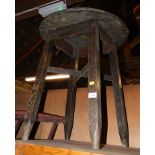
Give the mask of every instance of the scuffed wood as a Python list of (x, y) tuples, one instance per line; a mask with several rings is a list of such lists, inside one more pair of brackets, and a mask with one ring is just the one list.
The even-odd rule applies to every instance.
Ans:
[[(113, 53), (114, 43), (118, 47), (124, 43), (127, 38), (128, 34), (128, 30), (122, 21), (116, 16), (106, 11), (89, 8), (73, 8), (54, 13), (48, 16), (40, 25), (40, 33), (43, 39), (47, 42), (49, 42), (54, 39), (64, 39), (73, 45), (76, 49), (80, 46), (88, 46), (88, 85), (89, 90), (88, 94), (89, 102), (89, 121), (90, 135), (93, 149), (100, 149), (100, 140), (102, 124), (101, 109), (101, 98), (100, 67), (100, 62), (99, 37), (101, 37), (103, 47), (104, 51), (103, 54), (109, 53)], [(117, 98), (120, 98), (120, 103), (122, 99), (121, 92), (117, 95), (116, 90), (120, 88), (118, 84), (120, 81), (120, 76), (118, 63), (116, 61), (118, 55), (110, 55), (111, 66), (113, 83), (115, 95), (117, 114), (118, 121), (120, 134), (122, 142), (125, 146), (128, 146), (128, 140), (126, 136), (128, 134), (126, 125), (127, 122), (124, 121), (125, 116), (124, 113), (125, 109), (122, 104), (119, 104)], [(73, 80), (71, 76), (67, 100), (65, 122), (65, 139), (70, 140), (71, 132), (73, 125), (74, 111), (75, 105), (76, 83), (75, 79), (79, 79), (79, 75), (74, 78), (75, 83), (72, 82)], [(120, 128), (120, 123), (123, 124), (123, 131), (121, 126)], [(78, 40), (76, 37), (80, 35), (81, 36)], [(110, 75), (107, 80), (111, 80)], [(118, 117), (121, 115), (123, 118)], [(86, 37), (82, 37), (83, 34)], [(119, 108), (121, 109), (119, 114)], [(87, 40), (89, 36), (89, 41)], [(116, 75), (116, 80), (114, 79)], [(83, 39), (83, 41), (80, 40)], [(125, 126), (125, 132), (124, 130)]]
[(100, 29), (101, 34), (100, 35), (102, 39), (102, 42), (103, 50), (106, 50), (102, 53), (107, 53), (106, 51), (108, 50), (110, 61), (111, 76), (113, 87), (115, 99), (115, 104), (117, 119), (118, 128), (121, 141), (124, 146), (128, 147), (129, 145), (129, 137), (128, 128), (126, 112), (124, 97), (123, 90), (119, 68), (118, 58), (117, 53), (117, 49), (115, 45), (113, 43), (111, 39), (107, 34), (101, 26)]
[[(97, 23), (94, 23), (91, 28), (90, 40), (88, 50), (89, 48), (88, 57), (88, 93), (89, 111), (89, 123), (90, 135), (93, 149), (99, 149), (100, 147), (100, 140), (102, 124), (101, 103), (101, 86), (100, 67), (100, 59), (99, 40), (99, 28)], [(93, 98), (91, 95), (91, 94), (95, 96)]]
[(128, 30), (127, 28), (121, 20), (116, 16), (115, 15), (105, 11), (91, 8), (71, 8), (58, 12), (54, 13), (50, 15), (45, 19), (43, 21), (40, 25), (40, 33), (43, 39), (48, 42), (49, 41), (54, 38), (58, 39), (62, 39), (71, 37), (76, 36), (82, 34), (88, 33), (90, 24), (94, 22), (95, 19), (99, 25), (105, 30), (113, 42), (118, 46), (122, 45), (125, 41), (127, 38), (128, 34)]
[(123, 87), (121, 80), (121, 78), (119, 68), (117, 53), (117, 50), (115, 46), (114, 45), (113, 51), (111, 51), (109, 55), (110, 57), (110, 65), (112, 77), (113, 89), (114, 90), (115, 104), (117, 120), (118, 128), (121, 141), (124, 146), (128, 147), (129, 145), (129, 138), (128, 125), (126, 111), (124, 96)]
[[(53, 140), (54, 137), (58, 126), (60, 122), (61, 123), (64, 123), (64, 118), (65, 117), (56, 115), (44, 113), (38, 113), (36, 121), (39, 122), (44, 122), (53, 123), (52, 125), (52, 129), (51, 127), (50, 132), (48, 136), (48, 140)], [(24, 116), (26, 113), (26, 111), (22, 110), (16, 110), (15, 114), (16, 124), (15, 128), (16, 128), (15, 132), (15, 136), (17, 135), (20, 128), (24, 120)], [(30, 136), (33, 140), (35, 138), (33, 138)], [(35, 131), (34, 135), (36, 133)]]
[(140, 150), (138, 149), (130, 148), (126, 148), (114, 146), (105, 145), (105, 146), (100, 149), (102, 150), (92, 150), (90, 147), (90, 143), (86, 143), (71, 141), (67, 143), (63, 141), (52, 141), (52, 144), (51, 141), (45, 141), (40, 140), (36, 141), (32, 140), (34, 141), (25, 142), (25, 143), (21, 141), (16, 141), (16, 155), (41, 155), (39, 154), (46, 155), (86, 155), (140, 155)]
[[(64, 131), (65, 137), (66, 140), (70, 140), (71, 135), (74, 121), (74, 114), (75, 108), (76, 94), (77, 86), (76, 88), (76, 83), (72, 80), (75, 78), (73, 77), (78, 75), (76, 75), (72, 76), (71, 77), (69, 80), (68, 85), (67, 99), (65, 113)], [(75, 58), (75, 70), (78, 70), (78, 58), (79, 57)], [(77, 52), (79, 52), (78, 50), (77, 48)]]
[(37, 118), (37, 115), (41, 98), (44, 88), (45, 78), (47, 71), (48, 66), (49, 66), (53, 50), (54, 50), (54, 46), (52, 43), (52, 47), (51, 49), (49, 44), (45, 44), (43, 50), (40, 60), (37, 70), (36, 77), (36, 79), (33, 85), (32, 91), (32, 95), (30, 97), (29, 102), (27, 106), (27, 112), (25, 116), (24, 125), (24, 131), (22, 139), (24, 140), (28, 140), (30, 134), (32, 129), (33, 125)]

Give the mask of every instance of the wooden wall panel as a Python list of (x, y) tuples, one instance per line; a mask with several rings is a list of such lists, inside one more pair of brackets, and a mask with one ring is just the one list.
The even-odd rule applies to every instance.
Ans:
[(31, 94), (25, 93), (26, 94), (22, 93), (16, 93), (15, 96), (15, 106), (16, 110), (25, 110), (26, 106), (27, 103), (30, 95)]
[[(140, 86), (138, 85), (129, 85), (124, 87), (127, 112), (128, 121), (129, 125), (130, 141), (130, 147), (135, 147), (139, 148), (140, 146), (139, 138), (140, 118), (140, 93)], [(88, 105), (87, 92), (88, 92), (87, 88), (79, 88), (77, 91), (76, 101), (75, 114), (74, 124), (73, 131), (71, 138), (72, 140), (83, 141), (90, 141), (88, 125)], [(118, 133), (114, 103), (114, 99), (112, 87), (107, 87), (106, 91), (107, 95), (108, 120), (108, 127), (107, 144), (116, 145), (121, 145)], [(44, 111), (50, 113), (61, 115), (63, 116), (65, 112), (65, 108), (67, 92), (66, 89), (59, 89), (57, 90), (49, 90), (47, 96)], [(46, 139), (49, 131), (49, 127), (52, 125), (48, 123), (42, 123), (36, 136), (41, 138)], [(55, 136), (55, 139), (63, 139), (64, 137), (63, 131), (64, 129), (62, 124), (59, 126)], [(16, 109), (21, 109), (22, 106), (20, 104), (26, 102), (20, 102), (21, 97), (20, 99), (16, 99), (17, 103), (16, 105)], [(17, 98), (20, 96), (16, 97)]]

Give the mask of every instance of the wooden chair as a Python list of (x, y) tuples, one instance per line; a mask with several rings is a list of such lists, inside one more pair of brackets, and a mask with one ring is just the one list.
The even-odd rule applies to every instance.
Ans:
[[(54, 137), (58, 126), (60, 123), (64, 123), (64, 117), (56, 115), (44, 113), (38, 113), (36, 121), (39, 122), (46, 122), (53, 123), (52, 127), (51, 128), (47, 139), (49, 140), (53, 140)], [(22, 110), (16, 110), (15, 115), (16, 124), (15, 125), (15, 136), (17, 136), (19, 130), (24, 120), (24, 117), (26, 113), (26, 111)]]
[[(128, 128), (125, 107), (123, 92), (123, 87), (121, 81), (117, 55), (117, 48), (124, 43), (127, 38), (128, 34), (128, 30), (122, 21), (116, 16), (106, 11), (89, 8), (73, 8), (54, 13), (45, 18), (40, 25), (40, 32), (41, 36), (45, 41), (45, 43), (36, 74), (36, 80), (33, 86), (33, 95), (30, 100), (25, 118), (24, 122), (25, 124), (25, 128), (22, 140), (28, 140), (30, 133), (34, 123), (37, 118), (37, 113), (40, 102), (40, 98), (42, 94), (44, 86), (44, 80), (47, 72), (67, 74), (70, 74), (70, 78), (68, 88), (67, 102), (66, 107), (64, 129), (65, 135), (65, 139), (70, 140), (73, 125), (75, 104), (76, 90), (76, 82), (82, 77), (88, 77), (88, 90), (89, 112), (89, 121), (90, 135), (93, 149), (100, 149), (100, 140), (102, 124), (101, 99), (100, 57), (100, 52), (99, 39), (102, 43), (102, 55), (109, 55), (110, 65), (111, 71), (111, 75), (104, 75), (104, 80), (112, 81), (114, 91), (116, 111), (117, 116), (118, 128), (122, 144), (125, 146), (128, 146)], [(75, 69), (66, 69), (54, 67), (49, 66), (50, 62), (52, 56), (55, 51), (55, 48), (61, 49), (63, 51), (71, 57), (75, 59)], [(88, 63), (80, 70), (78, 70), (78, 60), (83, 57), (88, 57)], [(73, 50), (65, 50), (63, 45), (68, 43), (73, 46)]]

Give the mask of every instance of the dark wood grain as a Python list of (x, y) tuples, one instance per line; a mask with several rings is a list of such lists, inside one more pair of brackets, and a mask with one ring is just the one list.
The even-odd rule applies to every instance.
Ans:
[[(68, 85), (67, 100), (65, 114), (65, 119), (64, 128), (65, 138), (66, 140), (70, 140), (71, 135), (74, 121), (74, 113), (75, 109), (76, 93), (77, 88), (76, 86), (76, 82), (73, 81), (75, 74), (73, 77), (73, 74), (70, 78)], [(79, 57), (75, 58), (75, 70), (78, 70), (78, 58)]]
[(40, 60), (37, 70), (36, 77), (36, 79), (33, 85), (32, 91), (32, 95), (30, 97), (29, 102), (27, 108), (27, 112), (25, 116), (24, 123), (24, 131), (22, 139), (24, 140), (28, 140), (30, 133), (32, 129), (33, 125), (37, 118), (37, 115), (41, 98), (44, 88), (45, 77), (47, 72), (47, 68), (49, 65), (51, 59), (52, 53), (53, 49), (54, 51), (54, 47), (53, 43), (51, 48), (48, 44), (45, 44), (43, 50)]
[[(53, 14), (49, 16), (41, 23), (40, 28), (40, 33), (43, 39), (47, 42), (49, 42), (54, 39), (65, 39), (74, 46), (73, 56), (79, 57), (79, 49), (75, 56), (75, 51), (77, 52), (78, 47), (88, 47), (88, 64), (84, 68), (84, 72), (88, 73), (88, 83), (89, 117), (89, 121), (90, 135), (93, 149), (100, 149), (100, 140), (102, 124), (101, 103), (101, 93), (100, 60), (100, 52), (99, 39), (101, 39), (103, 51), (103, 55), (104, 54), (110, 53), (110, 58), (111, 70), (112, 76), (109, 75), (104, 77), (109, 81), (112, 81), (113, 83), (115, 97), (117, 118), (120, 136), (122, 141), (122, 145), (128, 146), (128, 130), (126, 118), (125, 109), (121, 88), (121, 85), (119, 69), (116, 51), (114, 47), (122, 45), (127, 38), (128, 34), (128, 30), (122, 21), (116, 16), (106, 11), (89, 8), (78, 8), (74, 9), (69, 9), (58, 12)], [(73, 125), (75, 104), (76, 88), (76, 83), (83, 73), (81, 69), (81, 75), (71, 76), (69, 83), (69, 87), (68, 91), (66, 108), (65, 119), (65, 139), (69, 140), (70, 138)]]
[[(88, 57), (88, 93), (89, 109), (89, 123), (90, 135), (93, 149), (99, 149), (100, 147), (100, 140), (102, 123), (101, 110), (101, 91), (100, 84), (101, 86), (100, 79), (100, 66), (99, 41), (99, 31), (98, 24), (96, 23), (94, 23), (91, 28), (90, 40), (88, 50), (89, 48)], [(97, 95), (94, 97), (90, 97), (89, 95), (92, 93)]]
[(115, 46), (114, 46), (112, 51), (109, 53), (110, 57), (110, 63), (112, 78), (113, 87), (115, 100), (115, 104), (117, 119), (117, 121), (119, 133), (121, 140), (122, 144), (127, 147), (129, 146), (129, 139), (128, 126), (126, 113), (125, 102), (124, 97), (123, 88), (120, 75), (119, 67), (117, 54), (117, 50)]
[[(71, 37), (71, 33), (77, 34), (75, 32), (75, 31), (78, 27), (79, 31), (84, 33), (85, 29), (86, 31), (87, 25), (81, 24), (91, 20), (97, 20), (97, 21), (99, 24), (107, 33), (116, 45), (118, 46), (122, 45), (127, 38), (128, 34), (128, 30), (127, 28), (121, 20), (116, 16), (115, 15), (105, 11), (91, 8), (72, 8), (58, 12), (52, 14), (45, 19), (43, 21), (40, 26), (40, 32), (43, 39), (46, 40), (46, 41), (51, 39), (56, 36), (55, 32), (57, 31), (57, 37), (60, 36), (63, 38), (67, 36), (68, 37), (70, 36), (68, 35), (64, 35), (68, 33)], [(63, 36), (62, 33), (59, 31), (64, 28), (65, 33)], [(71, 25), (73, 25), (75, 26), (71, 28)], [(78, 26), (79, 23), (81, 23), (79, 27)], [(65, 28), (66, 29), (68, 30), (65, 31)]]

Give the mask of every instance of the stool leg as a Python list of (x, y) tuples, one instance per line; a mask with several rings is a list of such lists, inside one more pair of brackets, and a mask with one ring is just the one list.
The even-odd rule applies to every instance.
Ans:
[[(67, 99), (66, 108), (65, 115), (64, 130), (65, 136), (65, 140), (70, 140), (71, 135), (73, 126), (74, 118), (75, 103), (76, 99), (76, 84), (73, 79), (75, 78), (72, 76), (69, 81), (68, 88)], [(78, 58), (76, 58), (75, 61), (75, 69), (78, 69)]]
[(115, 100), (116, 113), (117, 117), (117, 121), (118, 125), (119, 133), (121, 140), (121, 141), (124, 146), (128, 146), (129, 145), (128, 130), (127, 118), (126, 114), (125, 105), (124, 97), (120, 74), (118, 61), (117, 52), (116, 48), (114, 46), (114, 50), (110, 52), (110, 63), (112, 78), (113, 87)]
[[(24, 119), (24, 131), (23, 135), (22, 140), (28, 140), (30, 133), (32, 129), (33, 125), (36, 120), (39, 107), (40, 102), (44, 87), (46, 72), (47, 74), (47, 68), (49, 65), (51, 58), (52, 53), (49, 48), (49, 45), (47, 44), (45, 44), (43, 50), (39, 63), (37, 70), (36, 77), (36, 79), (33, 85), (32, 92), (32, 94), (29, 100), (29, 102), (27, 108), (27, 112)], [(54, 46), (52, 43), (52, 51)]]
[(101, 110), (101, 102), (100, 79), (100, 62), (99, 43), (99, 31), (95, 24), (95, 27), (93, 27), (93, 31), (90, 35), (90, 41), (88, 49), (89, 49), (88, 54), (88, 92), (89, 110), (89, 123), (90, 135), (93, 149), (99, 149), (100, 147), (100, 140), (102, 123)]
[(75, 106), (76, 90), (76, 83), (73, 83), (71, 79), (70, 79), (68, 87), (67, 100), (66, 106), (65, 117), (64, 129), (65, 135), (65, 140), (70, 140), (72, 130), (73, 126), (74, 114)]

